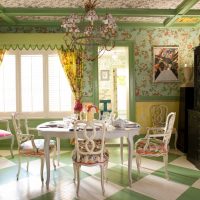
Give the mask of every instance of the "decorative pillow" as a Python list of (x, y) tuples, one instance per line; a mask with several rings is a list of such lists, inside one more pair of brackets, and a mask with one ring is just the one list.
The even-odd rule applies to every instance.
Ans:
[[(32, 145), (32, 144), (31, 140), (29, 140), (25, 142), (20, 145), (20, 154), (24, 154), (28, 156), (28, 155), (31, 156), (39, 156), (44, 155), (44, 139), (35, 139), (34, 142), (37, 148), (37, 153), (35, 150)], [(55, 142), (54, 140), (50, 140), (50, 142), (49, 149), (51, 153), (51, 151), (54, 147), (55, 146)]]
[(165, 147), (165, 145), (163, 141), (158, 139), (152, 138), (149, 139), (149, 144), (145, 150), (144, 148), (147, 142), (147, 139), (146, 138), (142, 138), (138, 140), (135, 145), (136, 153), (146, 155), (151, 155), (167, 153), (168, 150)]
[[(101, 154), (86, 154), (88, 155), (78, 154), (76, 150), (76, 148), (72, 153), (72, 160), (75, 162), (83, 163), (84, 164), (93, 164), (98, 163), (107, 162), (109, 158), (109, 153), (107, 149), (104, 149), (103, 156), (103, 161), (101, 161)], [(101, 140), (94, 140), (95, 144), (94, 152), (96, 152), (100, 150), (101, 148)], [(79, 149), (83, 152), (87, 152), (86, 148), (85, 147), (85, 141), (83, 140), (81, 141), (79, 141)], [(89, 148), (90, 150), (90, 147)]]
[(8, 132), (9, 131), (1, 130), (0, 128), (0, 137), (4, 137), (12, 135), (12, 133)]

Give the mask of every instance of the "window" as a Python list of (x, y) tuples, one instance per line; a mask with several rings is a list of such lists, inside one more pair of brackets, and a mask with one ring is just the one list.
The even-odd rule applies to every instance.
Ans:
[(4, 59), (0, 67), (0, 112), (12, 112), (16, 111), (16, 75), (15, 77), (16, 71), (16, 59), (14, 55), (6, 55), (5, 54)]
[(22, 112), (41, 112), (44, 110), (43, 105), (43, 56), (41, 55), (21, 55), (21, 102)]
[(71, 90), (68, 80), (67, 80), (62, 67), (61, 63), (60, 63), (58, 55), (49, 55), (48, 58), (48, 66), (49, 66), (48, 70), (49, 84), (48, 82), (49, 94), (49, 111), (62, 111), (71, 110), (72, 105), (70, 104), (72, 103), (71, 101), (72, 97)]
[(5, 55), (2, 65), (0, 67), (0, 117), (6, 117), (10, 116), (10, 112), (24, 112), (29, 115), (33, 117), (62, 117), (71, 112), (73, 104), (73, 97), (69, 83), (65, 75), (60, 62), (59, 57), (55, 52), (51, 51), (10, 51), (9, 55)]

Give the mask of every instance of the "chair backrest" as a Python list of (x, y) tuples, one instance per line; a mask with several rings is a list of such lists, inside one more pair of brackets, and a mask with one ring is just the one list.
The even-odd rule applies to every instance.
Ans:
[(22, 137), (19, 136), (22, 134), (29, 134), (28, 125), (28, 121), (25, 115), (17, 113), (13, 113), (11, 114), (12, 118), (12, 121), (13, 125), (17, 140), (18, 144), (20, 144), (28, 139), (25, 138), (27, 137), (23, 137), (23, 139), (22, 141)]
[(79, 163), (80, 156), (83, 155), (91, 155), (100, 154), (100, 160), (103, 161), (103, 154), (105, 146), (104, 142), (105, 140), (105, 123), (99, 120), (91, 121), (85, 121), (79, 120), (81, 121), (76, 121), (74, 125), (75, 143), (75, 147), (77, 154), (77, 160)]
[(174, 112), (170, 112), (167, 116), (164, 129), (164, 136), (163, 141), (164, 141), (166, 145), (168, 145), (170, 140), (174, 125), (175, 121), (176, 113)]
[(166, 120), (168, 113), (168, 107), (165, 105), (159, 104), (161, 105), (152, 105), (150, 108), (150, 114), (153, 128), (154, 127), (164, 127), (165, 125)]

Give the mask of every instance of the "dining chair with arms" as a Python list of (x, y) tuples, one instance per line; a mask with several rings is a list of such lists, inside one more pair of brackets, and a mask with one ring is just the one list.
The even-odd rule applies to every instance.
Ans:
[[(104, 183), (105, 171), (107, 167), (109, 158), (109, 154), (105, 147), (105, 125), (106, 124), (101, 121), (95, 120), (97, 121), (79, 121), (75, 122), (74, 128), (75, 142), (75, 148), (72, 154), (73, 165), (74, 169), (74, 181), (77, 182), (76, 195), (77, 193), (77, 197), (79, 193), (80, 179), (80, 169), (82, 165), (90, 167), (94, 166), (99, 165), (101, 170), (101, 184), (103, 196), (105, 194)], [(98, 139), (97, 137), (98, 134)]]
[[(167, 116), (164, 128), (159, 127), (147, 128), (147, 133), (145, 137), (138, 140), (135, 145), (136, 161), (138, 173), (138, 177), (140, 174), (141, 158), (142, 156), (157, 157), (163, 156), (163, 159), (165, 167), (165, 175), (168, 180), (168, 172), (167, 170), (168, 160), (169, 144), (174, 124), (175, 120), (176, 114), (175, 112), (170, 112)], [(156, 131), (158, 129), (159, 133), (153, 133), (152, 135), (152, 132)]]
[[(150, 107), (150, 114), (152, 125), (152, 127), (163, 127), (165, 126), (165, 122), (168, 114), (169, 113), (168, 111), (168, 107), (166, 105), (162, 104), (155, 104)], [(178, 133), (175, 127), (174, 126), (172, 133), (173, 134), (175, 134), (174, 145), (175, 149), (177, 149), (177, 145), (176, 145), (178, 137)], [(158, 133), (162, 130), (155, 130), (154, 133)]]
[[(44, 139), (34, 139), (34, 135), (29, 133), (28, 125), (28, 121), (25, 115), (17, 113), (12, 113), (12, 119), (13, 125), (15, 132), (18, 145), (18, 164), (17, 181), (19, 178), (21, 166), (21, 157), (23, 156), (27, 158), (27, 172), (29, 167), (29, 162), (28, 158), (31, 157), (41, 158), (41, 167), (40, 171), (41, 177), (41, 181), (45, 180), (44, 179), (43, 177), (44, 161), (45, 156), (44, 153)], [(53, 161), (54, 169), (56, 169), (55, 161), (56, 149), (56, 144), (54, 140), (50, 140), (49, 150), (51, 154), (52, 151), (53, 153)]]
[(5, 119), (0, 119), (1, 128), (0, 131), (0, 140), (11, 140), (11, 144), (10, 149), (11, 157), (14, 158), (13, 150), (14, 142), (14, 136), (11, 132), (10, 130), (9, 121)]

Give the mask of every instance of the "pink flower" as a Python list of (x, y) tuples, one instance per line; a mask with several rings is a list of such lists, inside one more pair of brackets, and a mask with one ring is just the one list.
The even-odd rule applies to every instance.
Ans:
[(82, 102), (81, 104), (80, 100), (76, 100), (74, 108), (74, 113), (80, 113), (82, 111), (83, 107)]

